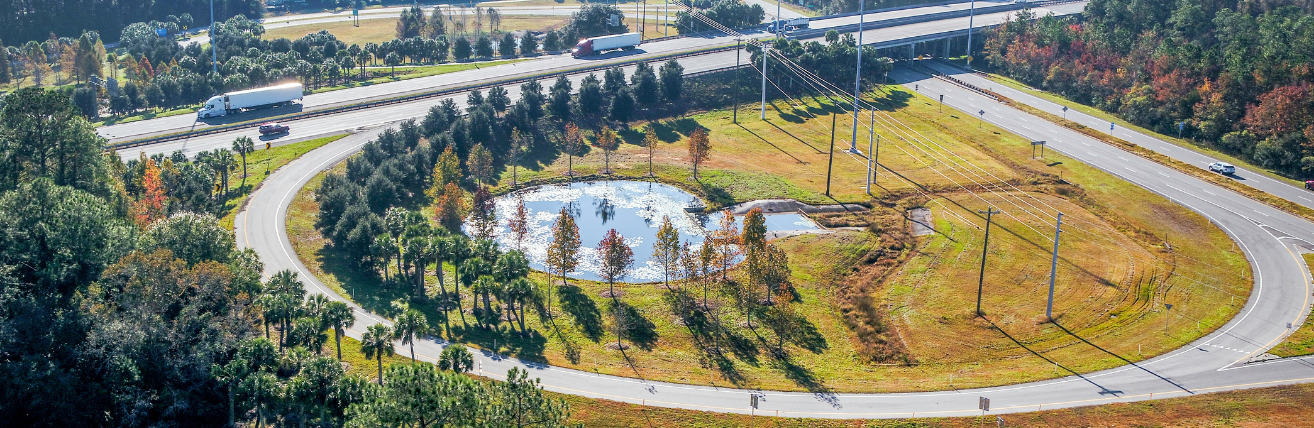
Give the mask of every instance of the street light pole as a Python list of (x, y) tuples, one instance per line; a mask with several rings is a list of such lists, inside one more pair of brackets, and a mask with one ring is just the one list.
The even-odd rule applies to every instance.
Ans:
[(740, 73), (739, 71), (740, 61), (740, 57), (742, 50), (742, 39), (737, 39), (735, 78), (736, 83), (735, 86), (734, 102), (733, 123), (737, 124), (738, 102), (738, 97), (741, 91), (738, 85), (737, 78)]
[(982, 316), (981, 305), (983, 289), (984, 271), (988, 247), (990, 232), (990, 228), (992, 220), (992, 214), (1000, 212), (995, 210), (992, 207), (985, 211), (978, 210), (979, 213), (985, 213), (987, 216), (987, 224), (985, 230), (985, 234), (982, 254), (982, 258), (978, 286), (978, 296), (975, 314), (978, 316)]
[(214, 0), (210, 0), (210, 4), (211, 24), (209, 29), (212, 54), (212, 71), (217, 74), (217, 37), (214, 16)]
[(764, 45), (762, 49), (762, 71), (761, 96), (760, 119), (765, 121), (765, 107), (766, 93), (765, 95), (767, 76), (767, 58), (769, 54), (769, 49)]
[(969, 17), (969, 25), (967, 31), (967, 45), (966, 49), (967, 59), (967, 68), (971, 71), (971, 66), (972, 56), (971, 52), (974, 21), (974, 8), (975, 0), (971, 2)]
[(860, 97), (860, 91), (863, 45), (862, 47), (863, 26), (865, 19), (865, 0), (858, 0), (860, 4), (860, 21), (858, 29), (857, 48), (857, 62), (855, 74), (855, 81), (852, 134), (850, 153), (856, 154), (860, 154), (856, 146), (856, 141), (858, 129), (858, 117), (859, 109), (858, 105)]
[(1060, 212), (1057, 217), (1056, 228), (1054, 243), (1054, 247), (1051, 265), (1051, 275), (1049, 283), (1049, 294), (1046, 312), (1046, 319), (1053, 323), (1052, 310), (1055, 285), (1056, 270), (1058, 250), (1059, 246), (1059, 239), (1061, 231), (1061, 221), (1063, 214)]
[(830, 196), (831, 182), (831, 176), (833, 164), (834, 144), (837, 113), (832, 113), (832, 125), (831, 129), (832, 133), (830, 141), (829, 160), (828, 159), (827, 180), (825, 196)]

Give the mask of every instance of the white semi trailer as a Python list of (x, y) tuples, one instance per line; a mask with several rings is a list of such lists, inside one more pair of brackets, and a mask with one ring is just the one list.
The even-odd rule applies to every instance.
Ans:
[(595, 37), (581, 40), (572, 51), (572, 56), (578, 58), (598, 54), (606, 51), (618, 49), (631, 50), (637, 47), (642, 42), (640, 33), (624, 33), (614, 35)]
[(197, 112), (198, 118), (206, 118), (217, 117), (239, 113), (244, 110), (268, 107), (289, 105), (303, 98), (303, 86), (298, 82), (221, 94), (210, 98), (204, 104)]

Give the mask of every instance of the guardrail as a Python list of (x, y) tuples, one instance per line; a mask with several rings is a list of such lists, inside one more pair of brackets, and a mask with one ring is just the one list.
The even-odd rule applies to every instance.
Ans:
[(676, 54), (597, 65), (535, 75), (494, 81), (476, 85), (456, 87), (381, 100), (272, 117), (264, 117), (259, 119), (205, 128), (200, 130), (165, 135), (108, 145), (108, 148), (117, 150), (194, 137), (226, 132), (236, 129), (246, 128), (260, 122), (297, 120), (341, 113), (382, 106), (409, 102), (475, 90), (480, 90), (500, 86), (513, 85), (560, 76), (590, 72), (651, 61), (661, 61), (735, 50), (735, 45), (710, 48)]
[[(601, 70), (644, 62), (677, 59), (733, 50), (736, 46), (721, 46), (674, 54), (577, 68), (523, 77), (500, 80), (476, 85), (458, 87), (306, 112), (257, 119), (224, 125), (208, 127), (201, 130), (175, 133), (111, 144), (106, 147), (117, 150), (219, 133), (252, 126), (257, 123), (275, 120), (297, 120), (425, 99), (469, 91), (522, 83), (561, 76)], [(875, 21), (861, 24), (861, 30), (877, 29), (966, 16), (971, 12), (966, 9)], [(1031, 3), (1011, 3), (980, 8), (977, 12), (986, 13), (1023, 9), (1032, 5), (1045, 5), (1082, 2), (1086, 0), (1051, 0)], [(796, 31), (786, 36), (793, 39), (818, 37), (833, 29), (842, 32), (859, 31), (859, 23), (834, 27)], [(649, 43), (689, 37), (699, 37), (725, 33), (711, 30), (701, 32), (650, 39), (644, 42)], [(870, 14), (921, 7), (952, 4), (964, 2), (956, 0), (930, 4), (882, 9), (866, 12)], [(958, 31), (937, 34), (895, 41), (894, 45), (912, 43), (925, 38), (942, 38)], [(815, 18), (814, 21), (859, 15), (852, 12)], [(690, 77), (726, 70), (722, 68), (686, 75)]]
[(968, 83), (943, 73), (920, 64), (919, 61), (908, 61), (908, 67), (912, 69), (926, 74), (972, 91), (996, 101), (1000, 101), (1000, 97), (996, 94), (990, 91)]
[[(973, 13), (970, 9), (941, 12), (905, 17), (894, 18), (863, 23), (861, 25), (861, 31), (927, 22), (968, 16)], [(805, 39), (819, 37), (832, 30), (844, 33), (859, 31), (860, 25), (855, 23), (841, 26), (796, 31), (786, 36), (791, 39)], [(981, 14), (1005, 11), (1021, 10), (1027, 7), (1028, 3), (1009, 3), (1000, 5), (988, 6), (976, 9), (975, 13)]]

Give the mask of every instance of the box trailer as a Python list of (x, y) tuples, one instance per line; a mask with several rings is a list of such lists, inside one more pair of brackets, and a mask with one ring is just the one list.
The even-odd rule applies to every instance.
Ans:
[(300, 101), (303, 96), (303, 86), (298, 82), (220, 94), (208, 99), (197, 112), (198, 118), (208, 118), (240, 113), (244, 110), (289, 105), (294, 101)]
[(632, 50), (641, 44), (641, 37), (640, 33), (633, 33), (628, 33), (596, 37), (584, 39), (579, 42), (572, 51), (572, 56), (578, 58), (601, 53), (605, 51), (620, 49), (627, 50)]

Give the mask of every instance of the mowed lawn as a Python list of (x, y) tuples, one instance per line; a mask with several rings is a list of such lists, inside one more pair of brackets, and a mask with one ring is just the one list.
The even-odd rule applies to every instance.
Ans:
[[(1182, 345), (1224, 323), (1243, 304), (1251, 283), (1247, 262), (1226, 236), (1200, 216), (1113, 176), (1059, 156), (1031, 160), (1029, 141), (955, 113), (941, 113), (931, 100), (894, 88), (882, 98), (887, 110), (877, 114), (882, 169), (875, 192), (893, 204), (930, 207), (938, 234), (922, 237), (901, 266), (874, 291), (885, 321), (907, 348), (910, 365), (869, 363), (858, 351), (861, 344), (838, 312), (833, 277), (862, 267), (870, 250), (884, 244), (879, 236), (859, 231), (776, 240), (789, 254), (800, 299), (795, 306), (825, 342), (821, 349), (786, 348), (792, 359), (786, 365), (767, 354), (765, 339), (747, 339), (733, 353), (731, 368), (712, 369), (697, 341), (672, 313), (658, 284), (624, 285), (621, 300), (639, 310), (652, 341), (623, 353), (606, 347), (613, 340), (603, 284), (573, 280), (565, 296), (554, 290), (551, 320), (529, 316), (529, 326), (538, 333), (525, 340), (507, 332), (464, 328), (457, 311), (448, 311), (456, 340), (520, 357), (582, 370), (664, 381), (780, 390), (847, 391), (900, 391), (958, 389), (1045, 379), (1134, 362)], [(844, 152), (852, 133), (851, 117), (816, 100), (783, 100), (768, 105), (768, 122), (745, 106), (736, 125), (729, 110), (719, 110), (653, 124), (661, 141), (652, 160), (659, 180), (695, 191), (718, 205), (763, 198), (793, 198), (813, 203), (870, 202), (864, 190), (866, 158)], [(288, 231), (300, 257), (318, 277), (369, 309), (388, 315), (406, 290), (388, 289), (346, 267), (313, 227), (318, 178), (299, 193), (289, 214)], [(985, 320), (973, 317), (983, 220), (975, 211), (992, 206), (1008, 213), (997, 215), (986, 272)], [(622, 132), (625, 143), (610, 159), (617, 177), (645, 177), (649, 159), (640, 131)], [(1055, 310), (1058, 324), (1043, 323), (1055, 213), (1065, 213)], [(560, 182), (567, 170), (568, 158), (540, 148), (537, 164), (517, 170), (520, 182)], [(709, 129), (713, 153), (693, 181), (684, 140), (697, 126)], [(719, 310), (724, 322), (743, 338), (771, 337), (769, 332), (749, 325), (728, 302)], [(596, 148), (572, 162), (576, 173), (592, 178), (604, 167), (604, 153)], [(594, 319), (585, 323), (562, 310), (565, 299), (598, 310)], [(433, 304), (423, 307), (434, 326), (441, 326), (442, 312)], [(841, 280), (860, 281), (884, 272), (864, 269)], [(829, 151), (832, 113), (837, 127), (833, 164)], [(1175, 304), (1165, 331), (1161, 303)], [(511, 170), (503, 170), (498, 190), (510, 188)], [(832, 170), (831, 197), (825, 196), (827, 167)], [(866, 153), (866, 130), (860, 130), (859, 148)], [(876, 228), (904, 228), (898, 221)], [(444, 265), (450, 293), (451, 265)], [(533, 275), (541, 287), (546, 275)]]
[[(363, 46), (367, 43), (381, 43), (396, 39), (396, 26), (398, 19), (392, 18), (361, 19), (358, 26), (349, 21), (319, 23), (273, 28), (266, 31), (262, 37), (267, 40), (282, 38), (295, 40), (308, 34), (326, 30), (331, 33), (339, 40), (349, 45), (356, 44)], [(570, 16), (540, 15), (508, 15), (502, 16), (499, 30), (503, 32), (524, 30), (543, 31), (559, 27), (568, 22)], [(472, 30), (474, 17), (467, 17), (467, 27)], [(485, 19), (485, 32), (489, 29)]]

